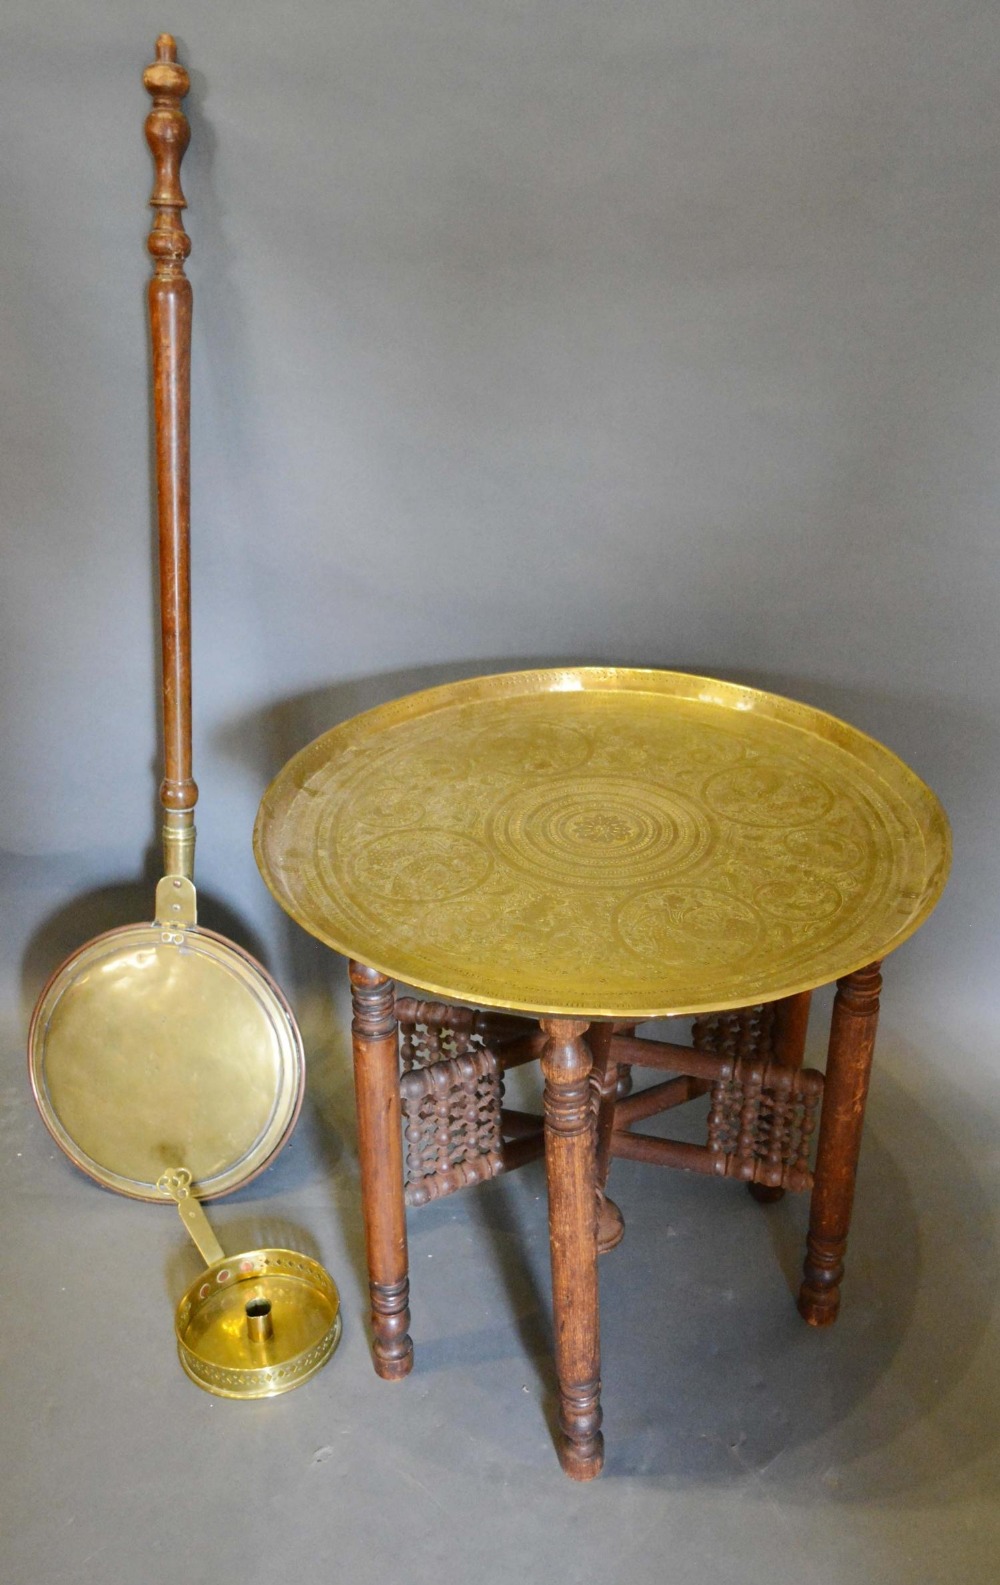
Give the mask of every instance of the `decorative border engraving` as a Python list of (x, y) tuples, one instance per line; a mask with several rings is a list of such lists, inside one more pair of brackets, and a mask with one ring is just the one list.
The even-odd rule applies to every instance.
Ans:
[(913, 931), (940, 891), (948, 861), (947, 826), (932, 794), (889, 752), (830, 716), (747, 689), (669, 674), (597, 669), (479, 679), (400, 700), (347, 723), (299, 753), (264, 797), (256, 836), (259, 861), (279, 901), (314, 934), (399, 980), (482, 1005), (605, 1016), (634, 1016), (745, 1005), (825, 982)]

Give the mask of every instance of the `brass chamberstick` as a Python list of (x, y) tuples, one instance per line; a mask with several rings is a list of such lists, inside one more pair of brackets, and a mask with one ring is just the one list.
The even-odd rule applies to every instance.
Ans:
[(263, 876), (281, 906), (309, 932), (346, 955), (432, 994), (485, 1005), (586, 1017), (653, 1017), (745, 1006), (823, 984), (885, 955), (916, 930), (942, 893), (950, 861), (949, 824), (935, 795), (889, 749), (830, 715), (792, 701), (733, 684), (664, 671), (582, 668), (502, 674), (417, 693), (347, 721), (300, 751), (269, 786), (258, 813), (254, 848)]

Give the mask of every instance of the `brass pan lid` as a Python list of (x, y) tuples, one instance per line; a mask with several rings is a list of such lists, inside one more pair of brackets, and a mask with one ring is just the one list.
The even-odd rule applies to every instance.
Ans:
[(305, 1055), (292, 1012), (281, 991), (250, 955), (214, 932), (194, 925), (137, 924), (113, 930), (90, 941), (56, 970), (38, 999), (29, 1034), (29, 1072), (40, 1114), (57, 1144), (78, 1167), (107, 1188), (139, 1200), (164, 1201), (157, 1184), (163, 1172), (181, 1161), (190, 1167), (195, 1195), (208, 1200), (237, 1190), (266, 1167), (289, 1136), (302, 1104)]

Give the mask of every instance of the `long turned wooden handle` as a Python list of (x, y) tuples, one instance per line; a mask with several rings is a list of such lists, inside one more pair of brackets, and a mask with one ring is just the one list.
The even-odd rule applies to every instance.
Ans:
[(192, 291), (183, 266), (192, 246), (181, 217), (186, 204), (180, 182), (180, 165), (191, 135), (181, 102), (190, 87), (188, 72), (177, 62), (175, 40), (167, 33), (157, 39), (155, 62), (144, 71), (143, 81), (154, 102), (144, 128), (156, 169), (150, 204), (156, 213), (147, 243), (154, 270), (148, 286), (156, 447), (162, 659), (164, 774), (159, 796), (164, 813), (164, 854), (166, 872), (192, 875), (194, 839), (193, 812), (198, 793), (192, 774), (191, 729), (190, 558), (190, 363)]

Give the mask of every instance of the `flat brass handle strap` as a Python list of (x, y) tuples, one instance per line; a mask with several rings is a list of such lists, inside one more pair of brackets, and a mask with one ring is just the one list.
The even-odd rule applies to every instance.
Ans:
[(154, 100), (144, 128), (156, 170), (150, 203), (156, 213), (147, 245), (155, 267), (148, 288), (155, 420), (162, 656), (162, 700), (165, 774), (159, 792), (164, 815), (163, 837), (165, 873), (193, 878), (194, 840), (193, 812), (198, 793), (192, 774), (191, 727), (190, 574), (190, 365), (192, 290), (183, 267), (191, 247), (181, 216), (186, 204), (180, 181), (180, 166), (191, 132), (180, 105), (189, 88), (189, 75), (177, 61), (174, 38), (165, 34), (157, 40), (155, 61), (144, 73), (144, 84)]
[(207, 1266), (212, 1266), (226, 1257), (213, 1232), (200, 1201), (191, 1193), (191, 1174), (186, 1168), (176, 1168), (161, 1175), (157, 1185), (158, 1189), (175, 1200), (181, 1220), (199, 1251)]

